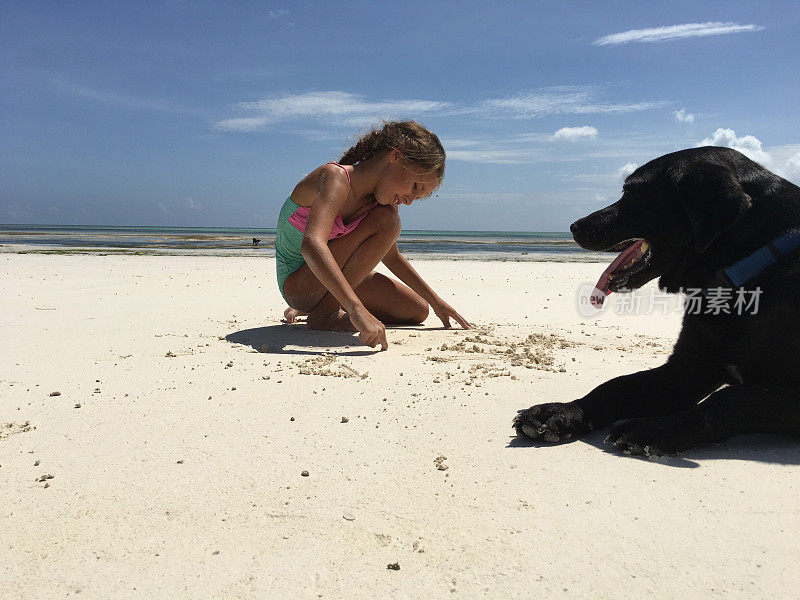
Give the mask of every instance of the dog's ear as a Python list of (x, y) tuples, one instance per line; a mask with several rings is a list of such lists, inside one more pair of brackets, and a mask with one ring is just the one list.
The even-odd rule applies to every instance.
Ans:
[(713, 241), (722, 233), (734, 225), (752, 205), (751, 197), (746, 194), (732, 170), (722, 165), (703, 165), (698, 168), (691, 168), (683, 172), (676, 182), (679, 198), (683, 208), (689, 217), (694, 234), (695, 246), (698, 252), (704, 253)]

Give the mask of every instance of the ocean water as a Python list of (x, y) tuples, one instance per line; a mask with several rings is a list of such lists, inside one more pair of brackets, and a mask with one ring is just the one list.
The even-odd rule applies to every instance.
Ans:
[[(52, 252), (113, 253), (257, 256), (274, 257), (275, 229), (192, 227), (133, 227), (34, 225), (0, 225), (0, 252)], [(522, 232), (409, 230), (402, 232), (398, 244), (400, 251), (410, 258), (427, 260), (448, 259), (504, 261), (607, 262), (608, 254), (586, 251), (575, 244), (569, 232)], [(257, 246), (252, 245), (253, 237), (261, 240)]]

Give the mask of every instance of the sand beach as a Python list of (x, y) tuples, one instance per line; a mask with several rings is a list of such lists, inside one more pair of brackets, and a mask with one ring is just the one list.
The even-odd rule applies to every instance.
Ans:
[(634, 315), (615, 312), (613, 303), (600, 317), (582, 317), (577, 308), (577, 289), (597, 279), (603, 265), (565, 262), (417, 261), (415, 267), (476, 329), (443, 329), (433, 314), (422, 327), (391, 328), (385, 353), (361, 346), (352, 334), (309, 331), (304, 324), (281, 324), (284, 305), (275, 285), (274, 261), (256, 257), (47, 254), (0, 253), (0, 336), (0, 596), (10, 599), (95, 598), (799, 598), (800, 442), (775, 436), (749, 436), (656, 462), (617, 455), (603, 444), (604, 431), (570, 444), (541, 448), (517, 440), (510, 424), (517, 410), (540, 402), (573, 400), (609, 378), (662, 364), (678, 334), (681, 315), (674, 304)]

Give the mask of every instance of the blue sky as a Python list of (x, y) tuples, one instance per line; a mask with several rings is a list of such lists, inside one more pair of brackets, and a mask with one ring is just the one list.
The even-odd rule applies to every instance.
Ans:
[(0, 223), (274, 227), (280, 206), (297, 181), (320, 164), (335, 158), (380, 119), (416, 118), (440, 136), (448, 153), (446, 179), (437, 196), (401, 209), (405, 229), (564, 231), (573, 220), (618, 198), (623, 178), (632, 168), (664, 153), (705, 143), (735, 147), (797, 184), (800, 180), (800, 41), (800, 4), (793, 2), (446, 2), (442, 1), (368, 2), (5, 2), (0, 12)]

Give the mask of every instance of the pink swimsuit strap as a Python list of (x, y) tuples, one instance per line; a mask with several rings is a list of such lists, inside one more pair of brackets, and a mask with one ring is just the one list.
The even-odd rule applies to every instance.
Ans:
[[(354, 230), (362, 220), (366, 217), (370, 210), (378, 204), (377, 199), (368, 210), (348, 224), (344, 224), (341, 215), (336, 215), (334, 221), (329, 239), (333, 239), (347, 234)], [(310, 207), (299, 206), (288, 218), (288, 222), (299, 231), (304, 233), (309, 212), (310, 212)], [(333, 164), (342, 168), (345, 172), (347, 176), (349, 186), (350, 184), (350, 176), (348, 170), (341, 164), (334, 162), (326, 164)]]

